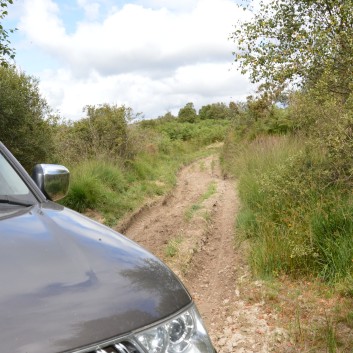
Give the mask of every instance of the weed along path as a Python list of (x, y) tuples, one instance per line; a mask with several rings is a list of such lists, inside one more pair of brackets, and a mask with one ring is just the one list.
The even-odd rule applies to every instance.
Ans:
[(118, 229), (130, 238), (145, 247), (164, 261), (179, 275), (189, 290), (199, 308), (218, 353), (250, 353), (283, 352), (286, 341), (286, 332), (275, 326), (276, 316), (266, 311), (265, 306), (260, 297), (250, 300), (251, 288), (262, 284), (251, 282), (250, 276), (245, 260), (243, 245), (235, 247), (234, 236), (234, 223), (239, 204), (234, 181), (222, 178), (217, 154), (197, 161), (186, 167), (179, 173), (177, 185), (169, 195), (142, 210), (123, 223)]

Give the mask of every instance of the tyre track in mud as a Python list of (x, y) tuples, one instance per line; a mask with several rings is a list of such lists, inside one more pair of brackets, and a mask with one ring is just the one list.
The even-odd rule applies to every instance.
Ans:
[[(267, 313), (261, 301), (249, 304), (248, 295), (250, 274), (245, 259), (245, 249), (241, 246), (235, 246), (234, 235), (234, 223), (239, 204), (234, 180), (223, 179), (219, 164), (218, 156), (213, 155), (188, 165), (179, 172), (177, 185), (172, 193), (156, 202), (151, 207), (146, 207), (123, 226), (124, 234), (150, 251), (169, 265), (182, 280), (190, 292), (201, 314), (218, 353), (232, 353), (279, 352), (277, 343), (282, 341), (286, 333), (272, 324), (277, 320), (274, 314)], [(173, 244), (175, 253), (168, 252), (168, 248)], [(208, 192), (211, 186), (215, 189), (213, 193)]]

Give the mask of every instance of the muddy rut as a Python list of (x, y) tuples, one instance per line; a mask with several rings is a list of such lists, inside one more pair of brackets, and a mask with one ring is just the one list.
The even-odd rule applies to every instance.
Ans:
[(197, 161), (181, 170), (176, 187), (170, 194), (146, 207), (121, 224), (118, 229), (128, 237), (145, 247), (169, 265), (185, 284), (197, 305), (216, 348), (219, 353), (280, 352), (286, 339), (286, 332), (273, 324), (277, 321), (275, 315), (267, 312), (262, 301), (249, 302), (248, 297), (251, 286), (261, 286), (261, 283), (250, 283), (250, 274), (245, 261), (246, 250), (243, 243), (237, 245), (234, 224), (239, 205), (235, 182), (222, 177), (217, 154)]

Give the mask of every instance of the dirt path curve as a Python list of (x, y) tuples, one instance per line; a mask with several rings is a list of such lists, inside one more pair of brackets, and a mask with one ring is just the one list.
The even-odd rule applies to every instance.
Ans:
[[(179, 174), (177, 185), (171, 194), (142, 211), (118, 229), (135, 241), (139, 243), (167, 263), (181, 278), (193, 297), (201, 313), (218, 353), (255, 353), (280, 352), (276, 346), (283, 341), (284, 332), (271, 324), (275, 319), (274, 315), (267, 313), (261, 300), (250, 304), (248, 300), (248, 284), (249, 272), (244, 259), (244, 250), (234, 243), (234, 223), (239, 204), (234, 181), (222, 179), (218, 157), (214, 155), (197, 161), (183, 169)], [(243, 285), (244, 279), (247, 285)]]

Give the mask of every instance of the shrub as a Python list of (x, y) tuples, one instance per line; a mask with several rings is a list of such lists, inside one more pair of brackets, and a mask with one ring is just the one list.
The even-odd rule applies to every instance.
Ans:
[(54, 160), (55, 148), (53, 141), (52, 122), (50, 119), (50, 110), (46, 100), (40, 96), (38, 85), (38, 81), (13, 67), (4, 67), (0, 66), (0, 122), (1, 140), (12, 152), (25, 168), (29, 171), (33, 168), (35, 164)]
[(101, 158), (105, 159), (109, 158), (113, 160), (128, 158), (132, 158), (135, 153), (135, 145), (136, 140), (132, 141), (130, 137), (131, 135), (128, 124), (133, 118), (133, 114), (132, 109), (122, 106), (104, 104), (99, 106), (85, 106), (86, 117), (74, 122), (64, 122), (57, 127), (56, 132), (56, 141), (59, 150), (67, 152), (64, 158), (70, 165), (70, 162), (77, 162), (83, 159), (92, 158)]
[(179, 110), (178, 116), (178, 120), (181, 122), (195, 123), (197, 119), (197, 114), (195, 109), (193, 103), (189, 102), (191, 103), (187, 103), (184, 107)]

